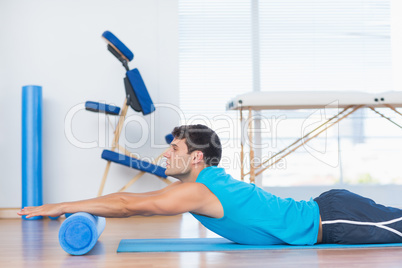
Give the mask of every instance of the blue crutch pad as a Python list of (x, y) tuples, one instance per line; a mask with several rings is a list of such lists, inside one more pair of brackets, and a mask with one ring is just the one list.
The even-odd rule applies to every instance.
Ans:
[(85, 104), (85, 109), (89, 111), (95, 112), (99, 112), (108, 114), (113, 115), (119, 115), (120, 111), (120, 108), (116, 106), (108, 105), (107, 104), (90, 101), (87, 101)]
[(62, 248), (68, 253), (72, 255), (81, 255), (85, 254), (91, 250), (95, 245), (98, 239), (102, 233), (105, 227), (106, 221), (104, 217), (100, 217), (92, 215), (88, 213), (83, 212), (79, 212), (72, 215), (65, 220), (62, 224), (59, 231), (59, 242)]
[(105, 39), (109, 41), (116, 49), (130, 61), (134, 58), (134, 54), (131, 51), (131, 50), (126, 47), (115, 35), (108, 31), (105, 31), (102, 35)]
[[(126, 94), (131, 98), (130, 102), (134, 102), (133, 104), (129, 104), (137, 111), (142, 111), (144, 115), (152, 113), (155, 109), (153, 102), (149, 94), (144, 82), (138, 69), (134, 69), (127, 72), (126, 76), (129, 82), (129, 87), (126, 86)], [(139, 105), (141, 107), (135, 107)]]
[(108, 150), (104, 150), (102, 153), (102, 158), (106, 160), (110, 161), (130, 167), (139, 170), (150, 173), (156, 175), (160, 177), (166, 178), (168, 177), (164, 174), (166, 169), (160, 166), (144, 161), (134, 158), (121, 154)]

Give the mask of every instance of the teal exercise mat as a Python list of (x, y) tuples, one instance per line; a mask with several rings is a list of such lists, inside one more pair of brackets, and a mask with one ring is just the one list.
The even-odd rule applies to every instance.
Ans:
[(385, 247), (402, 247), (402, 243), (386, 244), (365, 244), (351, 245), (329, 244), (321, 244), (310, 246), (273, 245), (247, 245), (237, 244), (223, 238), (176, 238), (172, 239), (122, 239), (116, 252), (194, 252), (217, 251), (229, 251), (252, 250), (265, 250), (288, 249), (326, 249), (349, 248), (362, 248)]

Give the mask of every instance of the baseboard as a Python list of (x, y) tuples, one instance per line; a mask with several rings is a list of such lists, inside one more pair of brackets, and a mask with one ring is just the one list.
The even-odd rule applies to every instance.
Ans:
[(17, 215), (17, 212), (21, 210), (20, 208), (0, 208), (0, 219), (13, 219), (19, 218), (21, 217)]

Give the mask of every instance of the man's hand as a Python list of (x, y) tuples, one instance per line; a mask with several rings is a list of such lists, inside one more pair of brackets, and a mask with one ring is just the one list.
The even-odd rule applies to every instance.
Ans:
[(42, 206), (34, 207), (27, 207), (23, 208), (20, 212), (16, 213), (20, 216), (26, 215), (26, 218), (30, 218), (36, 216), (46, 216), (57, 217), (65, 213), (62, 210), (62, 204), (60, 203), (58, 204), (47, 204)]

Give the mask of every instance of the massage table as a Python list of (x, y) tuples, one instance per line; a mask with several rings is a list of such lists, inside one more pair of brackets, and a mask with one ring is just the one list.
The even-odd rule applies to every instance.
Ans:
[[(402, 128), (402, 126), (390, 118), (379, 112), (376, 108), (389, 108), (397, 114), (402, 115), (396, 108), (402, 108), (402, 92), (396, 91), (392, 91), (380, 93), (370, 93), (355, 91), (271, 91), (267, 92), (251, 92), (239, 95), (230, 100), (226, 106), (226, 110), (238, 110), (240, 113), (240, 120), (242, 125), (241, 138), (241, 151), (240, 155), (241, 163), (241, 180), (244, 180), (245, 176), (249, 176), (251, 183), (255, 183), (255, 177), (259, 175), (266, 170), (300, 147), (353, 113), (362, 108), (369, 108), (383, 118)], [(254, 133), (253, 128), (253, 111), (270, 110), (323, 109), (335, 108), (340, 109), (336, 115), (330, 118), (313, 130), (304, 135), (288, 146), (260, 164), (255, 166), (251, 160), (250, 163), (249, 172), (245, 174), (244, 163), (244, 142), (245, 138), (243, 126), (244, 121), (243, 114), (244, 109), (248, 111), (248, 118), (246, 122), (248, 139), (252, 142)], [(249, 153), (250, 159), (254, 159), (254, 152), (253, 143), (249, 142), (250, 146)], [(268, 162), (274, 159), (271, 163)]]

